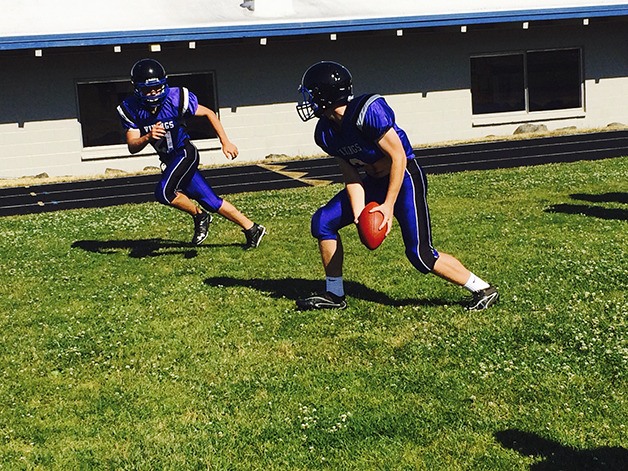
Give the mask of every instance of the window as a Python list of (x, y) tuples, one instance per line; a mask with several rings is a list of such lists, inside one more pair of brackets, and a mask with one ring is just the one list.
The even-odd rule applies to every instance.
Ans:
[[(92, 147), (121, 144), (125, 144), (124, 131), (120, 123), (116, 108), (129, 94), (133, 92), (132, 86), (128, 80), (122, 81), (82, 82), (77, 84), (77, 91), (79, 110), (79, 120), (81, 124), (83, 143), (83, 147)], [(199, 74), (168, 75), (168, 83), (170, 87), (185, 86), (197, 96), (200, 103), (212, 109), (217, 111), (217, 103), (213, 73), (197, 73)], [(207, 139), (217, 137), (208, 119), (197, 117), (192, 117), (187, 119), (187, 129), (192, 139)]]
[(563, 50), (537, 51), (490, 56), (471, 57), (471, 85), (473, 114), (480, 114), (519, 111), (534, 112), (583, 107), (582, 90), (582, 70), (580, 49), (567, 49)]
[(581, 86), (582, 80), (581, 76), (580, 51), (576, 49), (571, 50), (532, 52), (527, 53), (529, 107), (529, 111), (541, 111), (582, 107)]
[(477, 114), (525, 110), (524, 58), (523, 54), (498, 56), (471, 58), (472, 96), (473, 113)]

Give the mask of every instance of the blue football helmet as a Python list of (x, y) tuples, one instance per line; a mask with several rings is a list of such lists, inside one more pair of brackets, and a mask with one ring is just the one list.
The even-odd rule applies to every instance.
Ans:
[(168, 93), (167, 76), (164, 67), (157, 61), (153, 59), (142, 59), (135, 63), (131, 70), (131, 81), (134, 87), (135, 94), (146, 108), (154, 108), (160, 106), (165, 99)]
[(304, 74), (299, 89), (303, 99), (297, 105), (297, 113), (304, 122), (315, 117), (321, 117), (325, 111), (347, 103), (353, 98), (353, 87), (351, 74), (347, 68), (340, 64), (332, 61), (321, 61), (308, 68)]

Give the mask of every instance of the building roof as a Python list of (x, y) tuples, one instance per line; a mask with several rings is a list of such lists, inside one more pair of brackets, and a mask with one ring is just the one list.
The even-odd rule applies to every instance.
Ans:
[(451, 0), (444, 2), (417, 0), (286, 0), (180, 0), (174, 3), (169, 0), (154, 0), (147, 2), (112, 0), (103, 3), (81, 0), (23, 0), (4, 3), (0, 22), (0, 50), (59, 47), (66, 47), (222, 39), (229, 38), (287, 36), (309, 34), (476, 24), (619, 16), (628, 16), (628, 3), (624, 0), (485, 0)]

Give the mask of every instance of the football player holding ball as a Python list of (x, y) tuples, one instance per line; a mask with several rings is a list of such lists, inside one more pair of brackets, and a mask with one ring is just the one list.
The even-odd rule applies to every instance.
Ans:
[[(432, 273), (471, 292), (472, 298), (466, 307), (470, 310), (483, 310), (497, 302), (499, 295), (495, 288), (472, 273), (456, 258), (433, 248), (427, 198), (427, 180), (414, 155), (413, 149), (405, 132), (397, 126), (394, 113), (383, 97), (376, 94), (353, 96), (352, 76), (347, 68), (337, 62), (323, 61), (310, 66), (304, 74), (299, 88), (302, 98), (297, 106), (297, 112), (303, 121), (318, 117), (314, 138), (318, 146), (338, 161), (346, 187), (313, 214), (311, 221), (311, 232), (318, 242), (326, 277), (326, 291), (296, 301), (298, 309), (343, 309), (347, 306), (343, 282), (343, 247), (339, 233), (340, 229), (353, 223), (358, 224), (359, 217), (368, 202), (377, 202), (370, 212), (378, 211), (383, 215), (379, 229), (390, 232), (393, 215), (398, 222), (402, 233), (406, 257), (417, 270), (425, 274)], [(362, 167), (366, 175), (363, 179), (358, 171)]]

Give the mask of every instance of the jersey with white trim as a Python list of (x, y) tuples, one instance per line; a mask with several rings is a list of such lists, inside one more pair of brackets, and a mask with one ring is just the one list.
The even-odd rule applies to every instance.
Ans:
[(186, 129), (186, 117), (194, 115), (198, 107), (198, 98), (185, 87), (170, 87), (166, 98), (156, 113), (152, 113), (142, 105), (139, 99), (134, 95), (128, 96), (117, 109), (121, 122), (125, 130), (138, 129), (142, 136), (148, 134), (156, 123), (161, 122), (166, 131), (166, 135), (158, 141), (151, 144), (158, 154), (161, 161), (168, 162), (175, 156), (184, 151), (185, 144), (191, 139)]
[(398, 135), (401, 141), (408, 159), (414, 159), (414, 152), (405, 132), (396, 125), (394, 112), (383, 97), (377, 94), (358, 96), (348, 103), (340, 127), (324, 116), (320, 118), (315, 131), (315, 142), (328, 154), (342, 159), (357, 167), (367, 164), (372, 164), (384, 157), (385, 153), (376, 145), (388, 130), (393, 128)]

